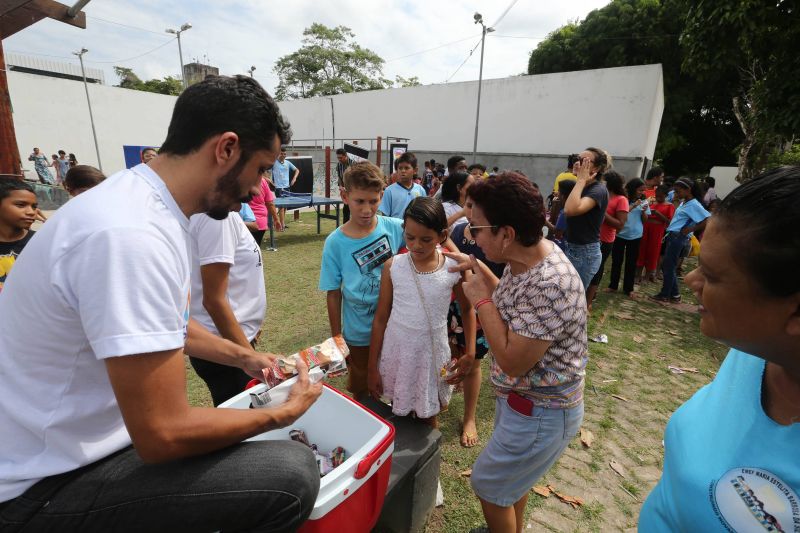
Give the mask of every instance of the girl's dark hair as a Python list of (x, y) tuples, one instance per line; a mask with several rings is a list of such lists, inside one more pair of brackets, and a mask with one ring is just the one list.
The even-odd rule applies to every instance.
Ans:
[(12, 191), (21, 190), (27, 191), (36, 194), (32, 186), (23, 180), (12, 177), (0, 177), (0, 201), (1, 201), (10, 195)]
[(630, 201), (635, 201), (639, 199), (636, 193), (639, 188), (645, 185), (641, 179), (637, 178), (633, 178), (625, 184), (625, 188), (627, 196)]
[(574, 188), (576, 184), (576, 179), (564, 179), (558, 183), (558, 191), (561, 198), (565, 198), (569, 196)]
[(462, 172), (454, 172), (449, 175), (442, 185), (441, 191), (442, 189), (441, 198), (442, 202), (447, 201), (457, 202), (459, 198), (459, 188), (464, 186), (469, 178), (469, 174)]
[(747, 246), (737, 248), (733, 256), (769, 295), (780, 297), (791, 296), (800, 292), (800, 247), (800, 212), (800, 166), (784, 166), (764, 173), (739, 186), (724, 198), (718, 207), (713, 220), (733, 231), (737, 242), (746, 242)]
[(542, 237), (542, 230), (545, 220), (542, 196), (529, 180), (518, 173), (505, 171), (488, 180), (477, 180), (469, 189), (467, 194), (484, 213), (490, 225), (497, 226), (490, 230), (496, 235), (500, 227), (507, 226), (514, 228), (517, 240), (524, 246), (531, 246), (537, 244)]
[(624, 196), (625, 194), (624, 181), (624, 177), (616, 171), (610, 170), (603, 173), (603, 180), (605, 181), (607, 189), (614, 194)]
[(687, 177), (681, 177), (676, 180), (673, 187), (681, 187), (687, 189), (689, 189), (692, 194), (693, 198), (697, 199), (698, 201), (702, 201), (703, 197), (703, 193), (699, 185), (696, 181), (691, 178)]
[(101, 171), (89, 165), (77, 165), (74, 167), (70, 168), (65, 177), (64, 182), (64, 186), (68, 191), (83, 190), (91, 188), (103, 181), (106, 177)]
[(430, 197), (420, 196), (411, 201), (404, 213), (403, 219), (404, 223), (410, 219), (440, 234), (447, 229), (447, 218), (442, 203), (437, 199)]
[(211, 137), (229, 131), (234, 132), (238, 135), (245, 162), (256, 151), (270, 148), (277, 134), (283, 146), (290, 141), (291, 133), (289, 125), (284, 119), (276, 103), (257, 81), (246, 75), (229, 76), (210, 76), (184, 90), (176, 101), (166, 138), (160, 149), (161, 154), (186, 155), (198, 149)]

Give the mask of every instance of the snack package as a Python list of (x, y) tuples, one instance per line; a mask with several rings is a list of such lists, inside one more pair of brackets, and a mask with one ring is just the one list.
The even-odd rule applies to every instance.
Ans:
[(349, 350), (342, 336), (338, 335), (319, 344), (310, 347), (288, 356), (279, 356), (276, 362), (269, 367), (263, 369), (264, 381), (268, 388), (272, 388), (296, 374), (296, 357), (300, 357), (306, 363), (310, 370), (318, 367), (324, 369), (328, 375), (338, 375), (346, 371), (346, 358), (349, 354)]
[[(256, 393), (250, 393), (251, 403), (251, 408), (257, 408), (274, 407), (283, 404), (288, 398), (291, 388), (295, 384), (296, 377), (292, 376), (289, 380), (280, 381), (274, 386)], [(324, 379), (325, 375), (321, 368), (317, 367), (309, 370), (309, 379), (312, 383), (316, 383)]]
[(451, 361), (443, 366), (440, 371), (440, 376), (443, 381), (447, 381), (455, 376), (458, 363), (457, 359), (451, 359)]

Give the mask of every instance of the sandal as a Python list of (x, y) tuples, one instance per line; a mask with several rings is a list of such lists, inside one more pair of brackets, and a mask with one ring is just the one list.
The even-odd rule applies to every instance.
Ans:
[(479, 437), (477, 431), (471, 432), (467, 432), (462, 424), (462, 431), (460, 441), (461, 446), (465, 448), (471, 448), (475, 446), (479, 443)]

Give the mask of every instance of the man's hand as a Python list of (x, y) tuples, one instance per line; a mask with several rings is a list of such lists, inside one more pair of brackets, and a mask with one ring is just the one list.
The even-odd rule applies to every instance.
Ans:
[(240, 366), (244, 372), (253, 377), (260, 380), (263, 380), (263, 374), (262, 370), (270, 366), (275, 362), (276, 358), (275, 354), (269, 353), (257, 352), (253, 350), (250, 354), (241, 359)]
[(680, 230), (681, 235), (685, 236), (691, 233), (689, 225), (685, 227)]
[(302, 359), (298, 358), (296, 364), (296, 368), (298, 375), (297, 380), (290, 390), (286, 405), (291, 408), (294, 415), (298, 418), (309, 409), (322, 393), (322, 383), (312, 383), (309, 378), (308, 371), (308, 367)]

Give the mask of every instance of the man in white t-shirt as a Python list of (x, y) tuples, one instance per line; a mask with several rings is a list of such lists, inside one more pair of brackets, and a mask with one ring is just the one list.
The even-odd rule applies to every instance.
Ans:
[[(238, 212), (231, 212), (225, 220), (216, 220), (205, 214), (192, 215), (189, 222), (192, 250), (191, 292), (193, 296), (190, 308), (191, 316), (208, 330), (241, 346), (247, 348), (254, 345), (260, 331), (266, 309), (266, 295), (261, 250)], [(216, 406), (242, 391), (250, 380), (250, 376), (238, 368), (197, 358), (189, 356), (192, 366), (208, 387)]]
[(250, 76), (211, 77), (186, 89), (176, 101), (167, 137), (156, 160), (118, 173), (61, 207), (29, 243), (5, 282), (0, 305), (0, 531), (159, 531), (236, 530), (293, 531), (310, 515), (319, 488), (319, 473), (310, 449), (293, 441), (262, 441), (237, 444), (259, 433), (294, 423), (321, 394), (321, 385), (309, 383), (305, 367), (286, 404), (272, 409), (226, 410), (191, 407), (187, 399), (184, 354), (238, 367), (255, 376), (273, 357), (218, 337), (190, 318), (190, 252), (188, 242), (189, 216), (203, 212), (220, 220), (258, 190), (261, 173), (272, 165), (291, 132), (270, 96)]

